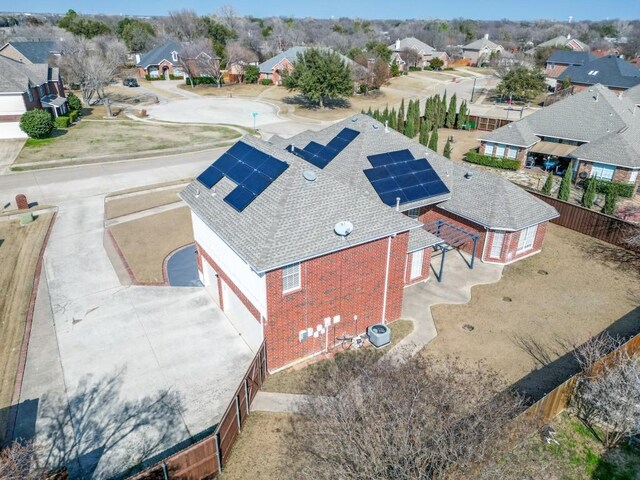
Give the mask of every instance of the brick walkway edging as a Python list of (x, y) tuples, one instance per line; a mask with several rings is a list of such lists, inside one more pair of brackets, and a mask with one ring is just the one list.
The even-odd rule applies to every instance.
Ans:
[(36, 300), (42, 270), (44, 253), (52, 230), (58, 214), (57, 207), (56, 207), (40, 250), (33, 282), (32, 291), (25, 324), (25, 329), (20, 352), (18, 367), (14, 384), (14, 389), (11, 400), (9, 414), (5, 436), (5, 443), (9, 440), (13, 438), (17, 416), (17, 408), (19, 403), (27, 357), (29, 343)]

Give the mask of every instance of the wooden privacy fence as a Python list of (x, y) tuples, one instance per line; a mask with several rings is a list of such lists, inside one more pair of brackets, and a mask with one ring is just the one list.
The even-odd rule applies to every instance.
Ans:
[[(543, 398), (538, 401), (526, 410), (523, 414), (540, 425), (544, 425), (568, 408), (575, 391), (578, 378), (581, 373), (573, 376), (557, 387)], [(591, 371), (598, 370), (607, 362), (611, 361), (615, 354), (620, 350), (625, 349), (630, 355), (640, 354), (640, 333), (612, 352), (601, 359), (592, 367)]]
[(526, 189), (532, 194), (555, 208), (560, 213), (559, 217), (551, 221), (551, 222), (614, 245), (625, 248), (629, 248), (628, 239), (635, 234), (640, 234), (640, 226), (632, 223), (554, 198), (545, 195), (533, 190)]
[(213, 433), (202, 440), (170, 456), (163, 461), (132, 477), (135, 480), (200, 480), (213, 478), (222, 471), (241, 429), (249, 414), (252, 401), (262, 385), (267, 373), (266, 358), (266, 344), (263, 342), (235, 393), (233, 398)]

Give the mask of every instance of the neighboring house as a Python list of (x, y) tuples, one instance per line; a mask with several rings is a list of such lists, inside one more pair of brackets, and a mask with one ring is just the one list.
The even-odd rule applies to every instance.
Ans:
[[(430, 61), (437, 58), (444, 62), (444, 67), (448, 66), (451, 60), (447, 53), (438, 51), (433, 47), (413, 37), (408, 37), (401, 40), (399, 39), (392, 45), (387, 48), (392, 51), (391, 58), (392, 62), (395, 61), (401, 71), (407, 71), (409, 67), (424, 67), (429, 66)], [(417, 57), (417, 62), (409, 62), (404, 53), (408, 50), (416, 51)]]
[(4, 57), (0, 56), (0, 138), (24, 137), (18, 126), (21, 117), (26, 111), (37, 109), (45, 109), (49, 111), (56, 117), (68, 113), (68, 108), (58, 68), (43, 64), (31, 64), (23, 63)]
[(605, 86), (615, 91), (623, 91), (640, 84), (640, 69), (634, 65), (619, 57), (613, 56), (605, 56), (579, 66), (570, 66), (561, 74), (557, 78), (558, 85), (565, 79), (569, 79), (574, 87), (574, 92), (584, 90), (593, 85), (600, 84)]
[(619, 95), (601, 85), (596, 85), (566, 98), (523, 119), (498, 129), (481, 137), (480, 153), (501, 158), (519, 159), (524, 167), (525, 158), (540, 164), (550, 160), (563, 170), (571, 160), (575, 160), (574, 171), (579, 178), (591, 177), (639, 186), (640, 179), (640, 85)]
[(492, 55), (502, 55), (504, 48), (500, 45), (489, 40), (489, 34), (484, 34), (486, 35), (482, 38), (462, 47), (462, 54), (464, 58), (468, 59), (471, 65), (480, 66), (487, 64)]
[(582, 52), (586, 52), (590, 51), (590, 47), (586, 44), (574, 38), (569, 34), (565, 36), (559, 36), (549, 40), (541, 43), (534, 48), (528, 51), (527, 53), (534, 53), (536, 49), (547, 48), (568, 48), (574, 51)]
[[(260, 76), (258, 80), (272, 80), (274, 85), (282, 85), (284, 73), (294, 71), (293, 62), (296, 61), (298, 55), (313, 47), (295, 46), (267, 60), (259, 65)], [(344, 55), (340, 54), (341, 59), (355, 70), (359, 70), (362, 75), (366, 76), (366, 68), (360, 65)], [(322, 50), (334, 51), (328, 48), (319, 48)]]
[(558, 50), (553, 53), (547, 60), (545, 64), (546, 77), (550, 79), (557, 79), (569, 66), (582, 66), (596, 59), (596, 57), (589, 52), (580, 51)]
[(265, 339), (270, 372), (340, 345), (339, 336), (361, 334), (370, 324), (391, 322), (401, 317), (405, 287), (429, 280), (432, 254), (436, 250), (446, 263), (443, 250), (455, 247), (474, 253), (477, 261), (507, 264), (541, 251), (548, 221), (558, 216), (556, 210), (500, 176), (452, 162), (365, 115), (356, 115), (318, 132), (308, 131), (288, 139), (275, 136), (268, 141), (245, 135), (179, 194), (191, 209), (200, 278), (215, 300), (254, 350)]
[[(168, 80), (171, 75), (187, 77), (188, 73), (184, 71), (184, 63), (188, 63), (188, 69), (192, 72), (193, 76), (204, 76), (211, 75), (210, 71), (211, 56), (205, 52), (200, 52), (193, 58), (182, 58), (183, 54), (183, 48), (180, 43), (173, 41), (169, 41), (157, 47), (146, 53), (140, 55), (136, 55), (136, 66), (141, 77), (148, 75), (153, 78), (163, 77)], [(220, 60), (216, 57), (212, 57), (216, 63)]]
[(31, 64), (56, 64), (61, 53), (55, 42), (51, 41), (30, 41), (28, 42), (9, 42), (0, 48), (0, 56), (12, 59), (22, 63)]

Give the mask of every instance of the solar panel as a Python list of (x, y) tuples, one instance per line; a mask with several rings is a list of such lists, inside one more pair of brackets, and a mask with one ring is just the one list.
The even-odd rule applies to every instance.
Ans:
[(236, 210), (241, 213), (256, 197), (252, 192), (242, 186), (238, 186), (223, 199)]
[(206, 187), (210, 189), (221, 180), (225, 176), (217, 168), (212, 165), (208, 168), (201, 174), (196, 179)]
[(242, 161), (251, 167), (255, 169), (259, 169), (259, 168), (270, 156), (263, 152), (254, 149), (250, 154), (244, 157)]
[(386, 166), (386, 168), (392, 176), (397, 176), (407, 174), (412, 172), (412, 169), (409, 167), (408, 162), (402, 162), (398, 163), (391, 164)]
[(272, 157), (269, 157), (260, 167), (260, 172), (273, 180), (274, 180), (288, 168), (288, 164)]
[(338, 137), (346, 140), (349, 142), (353, 141), (359, 134), (359, 132), (355, 130), (347, 128), (345, 128), (336, 136)]
[(303, 149), (295, 148), (291, 145), (287, 146), (286, 150), (296, 155), (317, 167), (323, 169), (327, 165), (359, 135), (359, 132), (346, 128), (340, 132), (325, 146), (321, 145), (316, 142), (312, 141)]
[(238, 163), (238, 160), (229, 154), (225, 152), (213, 165), (225, 175)]
[(240, 160), (244, 159), (247, 155), (253, 151), (257, 151), (254, 148), (248, 145), (243, 142), (238, 142), (232, 146), (227, 152), (230, 155)]
[(312, 141), (306, 146), (304, 150), (309, 153), (313, 155), (317, 154), (320, 151), (324, 148), (324, 146), (315, 142)]
[(273, 180), (265, 175), (257, 171), (255, 171), (243, 182), (243, 186), (255, 194), (258, 195), (263, 191), (271, 184)]

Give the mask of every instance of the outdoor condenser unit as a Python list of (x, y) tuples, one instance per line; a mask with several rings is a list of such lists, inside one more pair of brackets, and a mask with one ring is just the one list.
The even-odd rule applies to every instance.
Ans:
[(386, 325), (382, 324), (375, 324), (367, 328), (367, 333), (369, 341), (377, 348), (383, 347), (391, 342), (391, 331)]

